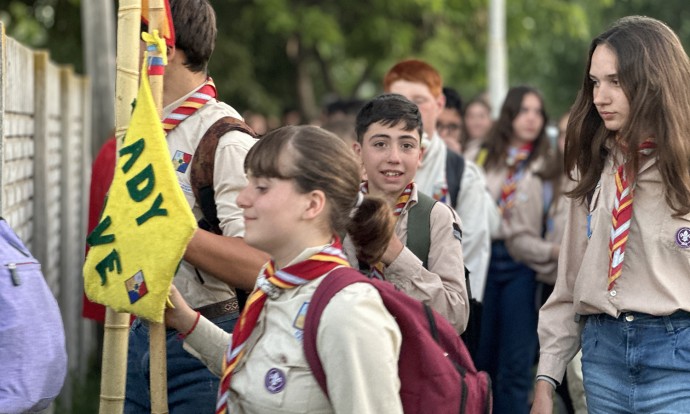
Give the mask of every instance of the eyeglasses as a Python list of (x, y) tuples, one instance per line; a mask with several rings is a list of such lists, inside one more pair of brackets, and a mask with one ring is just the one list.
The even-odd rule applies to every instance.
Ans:
[(450, 133), (454, 133), (460, 130), (461, 126), (460, 124), (455, 123), (451, 123), (445, 124), (437, 121), (436, 128), (439, 132), (446, 130)]

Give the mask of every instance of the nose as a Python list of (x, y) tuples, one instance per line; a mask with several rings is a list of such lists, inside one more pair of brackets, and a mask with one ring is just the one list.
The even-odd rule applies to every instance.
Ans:
[(608, 103), (608, 97), (609, 99), (608, 90), (605, 85), (598, 85), (593, 88), (593, 103), (597, 106), (603, 105)]
[(396, 146), (391, 146), (390, 150), (388, 154), (388, 162), (391, 163), (396, 164), (400, 163), (400, 149)]
[(249, 207), (250, 205), (249, 197), (248, 192), (248, 188), (249, 186), (247, 185), (239, 192), (236, 201), (237, 204), (240, 208), (245, 209)]

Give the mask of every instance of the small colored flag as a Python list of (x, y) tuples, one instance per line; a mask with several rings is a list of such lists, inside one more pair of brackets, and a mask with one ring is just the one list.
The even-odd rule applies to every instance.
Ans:
[[(164, 5), (165, 9), (164, 18), (159, 28), (161, 37), (165, 38), (167, 45), (171, 47), (175, 45), (175, 32), (171, 13), (170, 9), (169, 0), (164, 0)], [(148, 27), (150, 19), (149, 0), (142, 0), (142, 12), (141, 19)]]
[(90, 248), (83, 268), (86, 294), (93, 301), (111, 307), (117, 311), (131, 313), (155, 322), (162, 322), (166, 300), (173, 277), (197, 226), (196, 221), (178, 183), (161, 123), (155, 107), (146, 71), (142, 71), (142, 77), (136, 105), (132, 115), (131, 123), (120, 150), (114, 177), (102, 215), (99, 223), (87, 239)]

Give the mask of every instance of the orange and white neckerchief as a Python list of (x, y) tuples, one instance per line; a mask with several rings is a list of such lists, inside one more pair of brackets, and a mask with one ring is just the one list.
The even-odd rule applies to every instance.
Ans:
[(223, 358), (223, 372), (220, 383), (218, 398), (216, 406), (216, 414), (228, 414), (228, 400), (230, 392), (230, 384), (233, 372), (244, 354), (244, 347), (256, 324), (267, 298), (275, 299), (279, 296), (281, 290), (294, 288), (305, 284), (329, 272), (339, 266), (349, 266), (348, 261), (342, 250), (341, 242), (336, 236), (333, 243), (307, 259), (279, 270), (275, 270), (275, 264), (272, 260), (268, 262), (257, 281), (257, 287), (248, 298), (246, 305), (233, 332), (232, 341)]
[(514, 202), (516, 188), (524, 170), (524, 163), (530, 155), (533, 149), (533, 143), (530, 142), (518, 148), (513, 147), (509, 148), (507, 157), (508, 173), (501, 190), (501, 196), (499, 200), (499, 209), (505, 217), (507, 211), (513, 206)]
[(216, 88), (212, 78), (208, 77), (205, 84), (203, 85), (170, 113), (163, 121), (163, 127), (166, 134), (168, 133), (187, 118), (193, 114), (210, 100), (216, 98), (217, 94)]
[[(411, 196), (414, 185), (411, 181), (404, 189), (397, 200), (393, 210), (393, 215), (397, 218), (400, 216)], [(371, 269), (369, 276), (378, 279), (384, 280), (384, 263), (379, 261)], [(366, 181), (360, 185), (360, 191), (364, 194), (368, 194), (368, 182)]]
[[(612, 210), (612, 225), (609, 243), (609, 253), (610, 263), (608, 275), (608, 291), (612, 290), (615, 282), (621, 275), (625, 253), (625, 249), (629, 234), (633, 211), (633, 203), (634, 183), (631, 184), (625, 174), (624, 163), (616, 169), (615, 177), (616, 189), (616, 196), (614, 200), (614, 206)], [(639, 152), (644, 155), (650, 155), (656, 147), (656, 144), (650, 141), (645, 141), (640, 146)]]

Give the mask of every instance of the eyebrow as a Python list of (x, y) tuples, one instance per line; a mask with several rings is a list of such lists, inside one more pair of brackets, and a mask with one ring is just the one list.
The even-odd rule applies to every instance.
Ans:
[[(380, 133), (378, 134), (373, 135), (368, 139), (383, 138), (389, 139), (393, 138), (391, 136), (387, 134)], [(398, 138), (401, 139), (408, 139), (419, 140), (418, 138), (413, 135), (409, 134), (405, 134), (407, 135), (402, 135)]]
[[(605, 75), (604, 78), (607, 79), (611, 79), (618, 78), (618, 74), (616, 73), (612, 73), (614, 74)], [(597, 79), (598, 81), (598, 78), (591, 73), (589, 73), (589, 78), (593, 79)]]

